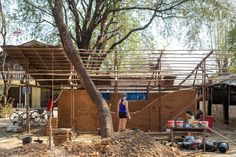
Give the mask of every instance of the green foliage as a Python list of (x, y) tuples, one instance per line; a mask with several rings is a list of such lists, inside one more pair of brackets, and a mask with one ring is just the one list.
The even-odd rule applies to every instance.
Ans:
[(236, 73), (236, 27), (234, 27), (228, 32), (227, 36), (226, 45), (230, 52), (232, 56), (231, 55), (231, 59), (230, 72), (235, 73)]
[(227, 40), (227, 45), (230, 50), (236, 50), (236, 27), (232, 28), (228, 33)]
[[(0, 117), (4, 117), (4, 116), (8, 115), (15, 110), (13, 107), (13, 102), (9, 100), (9, 101), (6, 102), (6, 104), (1, 104), (0, 109)], [(2, 99), (3, 95), (2, 93), (0, 96), (0, 99)]]

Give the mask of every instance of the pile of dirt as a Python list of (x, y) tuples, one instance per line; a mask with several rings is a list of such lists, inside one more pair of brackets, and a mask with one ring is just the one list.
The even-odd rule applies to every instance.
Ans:
[[(135, 156), (144, 157), (149, 157), (153, 156), (158, 157), (158, 156), (165, 157), (182, 157), (187, 155), (185, 154), (184, 154), (178, 149), (174, 147), (169, 147), (162, 144), (153, 137), (139, 130), (130, 130), (132, 131), (127, 131), (119, 133), (115, 133), (112, 137), (100, 140), (101, 141), (93, 141), (92, 143), (84, 144), (85, 143), (72, 142), (66, 143), (62, 145), (62, 148), (66, 150), (69, 154), (74, 155), (82, 156), (85, 155), (97, 157), (97, 156), (108, 157), (112, 156), (115, 157), (137, 157)], [(200, 155), (198, 154), (193, 154), (189, 156), (191, 156), (196, 157)]]
[(64, 150), (60, 150), (55, 148), (51, 150), (48, 150), (48, 145), (44, 144), (43, 144), (31, 143), (33, 144), (29, 144), (25, 145), (2, 152), (0, 154), (1, 157), (64, 157), (68, 155)]
[(97, 140), (90, 142), (76, 142), (76, 141), (64, 143), (58, 147), (57, 147), (52, 150), (47, 150), (48, 146), (44, 144), (29, 144), (19, 147), (13, 149), (9, 151), (5, 154), (0, 156), (13, 157), (30, 157), (34, 156), (45, 157), (60, 157), (65, 156), (69, 157), (78, 156), (83, 157), (87, 156), (94, 157), (150, 157), (186, 157), (184, 156), (200, 157), (202, 154), (197, 154), (187, 155), (185, 154), (175, 147), (169, 147), (162, 144), (152, 136), (149, 135), (139, 130), (132, 130), (123, 132), (119, 133), (115, 133), (112, 137)]

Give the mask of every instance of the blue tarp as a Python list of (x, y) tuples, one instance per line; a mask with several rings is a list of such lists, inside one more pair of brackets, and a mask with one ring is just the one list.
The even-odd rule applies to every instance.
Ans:
[[(127, 93), (127, 100), (147, 100), (147, 94), (145, 93)], [(104, 99), (106, 100), (110, 100), (110, 93), (101, 93)]]
[(101, 93), (104, 99), (106, 100), (110, 100), (110, 93)]
[(127, 93), (127, 100), (146, 100), (147, 98), (147, 94), (145, 93)]

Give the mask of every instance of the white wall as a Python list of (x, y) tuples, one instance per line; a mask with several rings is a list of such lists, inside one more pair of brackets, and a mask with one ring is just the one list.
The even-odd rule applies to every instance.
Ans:
[(32, 87), (32, 108), (40, 108), (41, 102), (41, 89), (40, 88)]

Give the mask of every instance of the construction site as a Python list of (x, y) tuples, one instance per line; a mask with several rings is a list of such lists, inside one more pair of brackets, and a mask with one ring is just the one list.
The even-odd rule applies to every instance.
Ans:
[[(29, 150), (33, 150), (27, 156), (32, 156), (45, 151), (49, 145), (53, 145), (58, 150), (44, 155), (49, 156), (102, 156), (199, 156), (210, 156), (218, 154), (202, 153), (202, 150), (187, 153), (172, 144), (167, 144), (170, 136), (168, 125), (169, 120), (185, 119), (185, 114), (188, 110), (195, 114), (201, 109), (202, 113), (202, 120), (206, 120), (207, 116), (214, 117), (214, 123), (211, 127), (211, 131), (204, 130), (198, 134), (204, 133), (203, 141), (207, 138), (220, 139), (229, 143), (231, 149), (223, 155), (235, 156), (235, 123), (236, 117), (235, 76), (228, 73), (227, 65), (231, 56), (226, 51), (216, 50), (143, 50), (137, 51), (116, 49), (108, 54), (103, 54), (101, 50), (78, 50), (85, 67), (90, 77), (108, 104), (112, 118), (115, 133), (118, 125), (117, 110), (117, 105), (122, 93), (127, 93), (127, 99), (131, 118), (127, 123), (127, 131), (117, 133), (111, 138), (101, 140), (99, 133), (99, 111), (80, 82), (73, 66), (61, 46), (46, 45), (37, 41), (31, 41), (17, 46), (1, 46), (6, 55), (7, 65), (14, 67), (2, 72), (11, 77), (12, 84), (8, 95), (14, 99), (14, 108), (27, 111), (26, 122), (20, 130), (16, 129), (14, 133), (6, 131), (6, 124), (1, 130), (3, 142), (0, 141), (0, 149), (3, 156), (22, 156)], [(39, 127), (34, 126), (28, 117), (31, 110), (45, 108), (51, 94), (54, 101), (57, 97), (55, 116)], [(36, 129), (38, 138), (44, 139), (42, 145), (35, 143), (19, 146), (20, 140), (7, 149), (1, 146), (6, 144), (5, 140), (28, 135), (35, 136)], [(134, 151), (130, 150), (129, 139), (134, 143)], [(120, 155), (121, 147), (128, 150)], [(15, 128), (14, 123), (10, 126)], [(150, 152), (148, 148), (152, 148)]]

